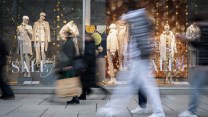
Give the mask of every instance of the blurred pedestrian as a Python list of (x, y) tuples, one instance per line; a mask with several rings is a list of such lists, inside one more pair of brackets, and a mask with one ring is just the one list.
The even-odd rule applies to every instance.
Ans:
[[(64, 25), (60, 31), (60, 35), (62, 40), (66, 40), (65, 41), (62, 47), (59, 55), (58, 62), (56, 66), (58, 70), (57, 70), (60, 76), (60, 78), (68, 78), (75, 77), (79, 76), (79, 73), (75, 70), (74, 70), (72, 66), (74, 65), (76, 57), (80, 56), (79, 51), (77, 40), (77, 38), (75, 37), (79, 36), (79, 32), (77, 27), (73, 20)], [(80, 103), (78, 97), (78, 95), (77, 95), (72, 98), (73, 101), (71, 102), (78, 104)], [(69, 103), (69, 101), (66, 102)]]
[[(104, 92), (105, 96), (103, 99), (104, 99), (108, 96), (109, 92), (108, 90), (97, 84), (96, 71), (96, 62), (95, 43), (92, 37), (89, 33), (86, 33), (85, 40), (85, 50), (83, 59), (86, 66), (85, 70), (80, 74), (80, 78), (82, 86), (82, 94), (77, 98), (80, 100), (85, 100), (87, 99), (86, 96), (92, 93), (91, 87), (92, 88), (98, 88), (102, 90)], [(75, 102), (75, 99), (71, 99), (73, 100), (67, 102), (67, 104), (71, 104)]]
[(208, 22), (205, 18), (205, 14), (204, 16), (199, 15), (197, 16), (193, 16), (193, 18), (191, 18), (191, 21), (195, 22), (198, 27), (200, 28), (201, 32), (199, 39), (190, 40), (186, 35), (177, 35), (179, 38), (186, 41), (193, 47), (197, 50), (198, 54), (197, 58), (198, 64), (196, 68), (194, 68), (194, 70), (190, 76), (190, 77), (191, 91), (190, 99), (189, 101), (187, 110), (178, 115), (180, 117), (198, 117), (197, 114), (197, 108), (199, 104), (199, 102), (200, 96), (204, 87), (208, 86), (208, 77), (207, 79), (208, 73), (208, 33)]
[(137, 92), (140, 87), (145, 94), (146, 94), (150, 101), (152, 106), (153, 112), (154, 113), (148, 117), (165, 117), (160, 98), (158, 89), (157, 88), (155, 80), (150, 74), (149, 76), (150, 66), (149, 56), (150, 57), (152, 50), (152, 49), (150, 41), (153, 26), (147, 15), (145, 8), (143, 8), (138, 10), (130, 11), (126, 14), (122, 16), (122, 19), (127, 21), (129, 23), (130, 29), (130, 41), (128, 51), (128, 55), (130, 67), (129, 73), (127, 78), (131, 82), (127, 85), (126, 89), (120, 89), (117, 87), (114, 91), (110, 101), (102, 108), (98, 110), (97, 115), (103, 117), (112, 117), (119, 114), (124, 116), (123, 113), (122, 108), (125, 109), (125, 107), (132, 96), (133, 94)]
[(12, 89), (11, 88), (7, 83), (5, 80), (4, 68), (7, 62), (7, 57), (9, 54), (8, 49), (7, 51), (7, 47), (3, 40), (0, 38), (0, 86), (2, 94), (0, 98), (1, 99), (6, 100), (15, 99), (15, 96)]

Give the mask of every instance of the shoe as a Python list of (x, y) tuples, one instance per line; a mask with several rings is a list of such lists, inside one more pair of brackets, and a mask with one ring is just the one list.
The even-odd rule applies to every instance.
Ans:
[(80, 102), (77, 96), (76, 98), (74, 97), (71, 99), (73, 100), (67, 101), (67, 104), (80, 104)]
[(15, 99), (15, 95), (8, 95), (6, 96), (4, 95), (0, 97), (0, 99), (7, 100), (14, 100)]
[(189, 111), (186, 111), (182, 112), (182, 113), (177, 116), (179, 117), (199, 117), (197, 115), (193, 114)]
[(110, 80), (109, 82), (108, 80), (108, 84), (116, 84), (116, 80), (113, 76)]
[(133, 114), (147, 114), (148, 112), (146, 108), (145, 108), (138, 107), (130, 112)]
[(80, 100), (86, 100), (86, 98), (87, 100), (86, 95), (81, 94), (78, 98)]
[(154, 113), (151, 115), (147, 117), (165, 117), (165, 114), (163, 113)]

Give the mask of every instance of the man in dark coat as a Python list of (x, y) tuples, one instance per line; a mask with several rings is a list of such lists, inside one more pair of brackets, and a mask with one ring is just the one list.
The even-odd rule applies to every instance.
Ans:
[(8, 100), (9, 99), (14, 99), (15, 97), (13, 92), (11, 88), (6, 82), (4, 77), (5, 77), (3, 70), (4, 72), (4, 66), (5, 66), (7, 61), (7, 57), (9, 54), (9, 53), (5, 44), (3, 40), (0, 38), (0, 86), (2, 94), (2, 97), (1, 95), (0, 99)]

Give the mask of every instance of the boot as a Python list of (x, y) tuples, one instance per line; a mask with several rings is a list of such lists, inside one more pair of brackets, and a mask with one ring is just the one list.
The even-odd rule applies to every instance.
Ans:
[(80, 102), (78, 98), (79, 97), (73, 97), (72, 100), (68, 101), (67, 100), (67, 104), (80, 104)]
[(86, 95), (82, 94), (77, 98), (80, 100), (86, 100), (86, 98), (87, 100)]

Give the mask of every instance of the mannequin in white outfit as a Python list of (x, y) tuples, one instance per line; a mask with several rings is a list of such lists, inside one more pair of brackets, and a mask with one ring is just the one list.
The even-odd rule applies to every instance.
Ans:
[[(200, 35), (200, 29), (196, 24), (194, 21), (187, 29), (186, 34), (187, 39), (193, 41), (199, 39)], [(196, 67), (196, 56), (197, 52), (191, 45), (187, 46), (190, 48), (188, 48), (189, 52), (189, 67)]]
[(24, 75), (24, 77), (28, 77), (32, 76), (30, 74), (30, 60), (29, 58), (32, 54), (32, 47), (31, 45), (32, 33), (33, 35), (32, 30), (32, 26), (28, 25), (29, 19), (29, 17), (27, 16), (23, 16), (23, 20), (22, 24), (17, 27), (17, 31), (18, 45), (18, 54), (20, 54), (21, 62), (21, 69)]
[(114, 72), (113, 59), (115, 56), (115, 55), (119, 48), (117, 47), (119, 47), (118, 44), (118, 31), (116, 30), (116, 26), (115, 24), (111, 24), (109, 27), (110, 29), (109, 33), (107, 37), (107, 55), (109, 67), (110, 73), (110, 82), (109, 80), (108, 84), (115, 84), (116, 82), (115, 76)]
[(41, 60), (44, 64), (46, 60), (45, 50), (46, 52), (48, 48), (48, 42), (51, 42), (50, 35), (50, 30), (49, 23), (46, 21), (45, 20), (46, 15), (43, 11), (42, 13), (41, 11), (39, 20), (34, 23), (33, 30), (33, 38), (36, 54), (36, 60), (37, 64), (41, 64), (40, 63)]
[[(172, 31), (170, 31), (170, 28), (168, 24), (167, 23), (164, 27), (164, 31), (163, 32), (160, 36), (160, 42), (159, 46), (160, 56), (160, 71), (164, 70), (165, 71), (166, 78), (165, 79), (165, 83), (172, 83), (172, 67), (174, 59), (174, 53), (177, 53), (176, 45), (175, 41), (175, 37)], [(164, 69), (163, 69), (162, 65), (164, 64)], [(170, 77), (170, 80), (168, 80), (168, 77)]]
[(122, 20), (118, 20), (117, 22), (118, 36), (118, 41), (119, 49), (118, 53), (119, 59), (119, 70), (123, 70), (124, 68), (123, 62), (124, 58), (124, 53), (126, 52), (128, 43), (128, 34), (129, 36), (128, 31), (128, 25), (126, 21)]

